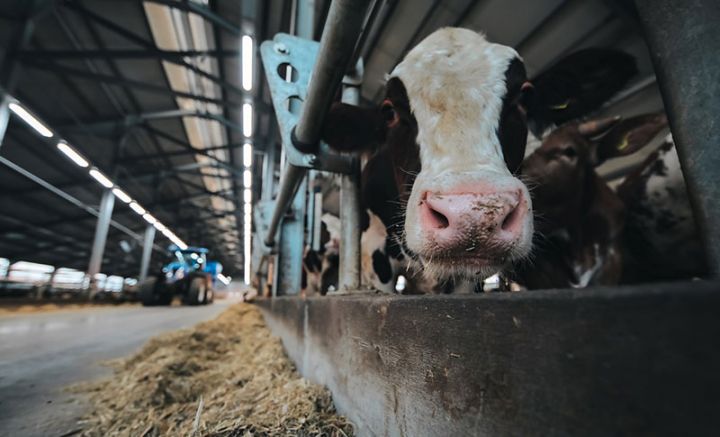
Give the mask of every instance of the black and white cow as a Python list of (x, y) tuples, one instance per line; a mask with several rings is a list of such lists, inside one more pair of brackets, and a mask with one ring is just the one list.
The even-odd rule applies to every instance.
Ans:
[(618, 194), (626, 204), (626, 231), (623, 243), (624, 255), (624, 265), (623, 282), (629, 283), (677, 280), (706, 276), (708, 269), (699, 234), (693, 216), (679, 159), (672, 136), (668, 134), (659, 148), (654, 152), (634, 171), (624, 180), (617, 190)]
[(339, 259), (340, 224), (339, 217), (326, 213), (321, 218), (320, 249), (316, 251), (309, 247), (305, 248), (303, 259), (303, 267), (301, 285), (301, 296), (311, 296), (318, 294), (324, 295), (329, 291), (334, 291), (338, 287)]
[[(635, 72), (634, 60), (626, 54), (607, 50), (590, 50), (576, 56), (576, 63), (561, 62), (558, 70), (551, 69), (529, 82), (521, 57), (513, 48), (488, 42), (483, 35), (467, 29), (445, 28), (433, 33), (416, 46), (392, 72), (387, 81), (385, 98), (380, 106), (366, 109), (340, 104), (333, 107), (325, 123), (324, 138), (335, 150), (367, 153), (370, 157), (363, 173), (363, 204), (370, 210), (363, 230), (372, 229), (374, 214), (385, 228), (385, 247), (372, 263), (380, 264), (382, 254), (407, 264), (413, 272), (446, 290), (461, 282), (476, 283), (530, 254), (533, 238), (533, 210), (528, 188), (515, 174), (524, 156), (529, 120), (536, 126), (544, 126), (577, 117), (594, 109), (622, 87)], [(391, 274), (384, 277), (391, 283), (396, 275), (391, 266)]]

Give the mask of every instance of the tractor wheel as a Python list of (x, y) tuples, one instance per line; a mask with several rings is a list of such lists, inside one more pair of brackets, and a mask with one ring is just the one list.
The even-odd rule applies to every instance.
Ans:
[(206, 295), (205, 304), (212, 304), (214, 300), (214, 291), (212, 288), (208, 288), (206, 292)]
[(156, 277), (147, 278), (140, 286), (139, 295), (140, 300), (143, 306), (169, 305), (172, 300), (172, 294), (168, 293), (162, 293), (162, 289), (164, 288), (164, 284), (159, 284)]
[(205, 303), (206, 296), (207, 292), (207, 287), (206, 283), (205, 278), (197, 276), (191, 279), (189, 284), (187, 293), (184, 300), (186, 304), (191, 305), (200, 305)]

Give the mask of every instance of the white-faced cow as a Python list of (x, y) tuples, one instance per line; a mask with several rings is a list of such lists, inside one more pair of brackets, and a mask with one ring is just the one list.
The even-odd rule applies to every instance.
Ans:
[(523, 162), (521, 172), (523, 179), (532, 186), (532, 199), (535, 210), (536, 241), (532, 257), (528, 262), (517, 263), (512, 276), (515, 281), (530, 289), (549, 288), (584, 287), (591, 285), (614, 285), (620, 281), (622, 270), (622, 240), (625, 221), (625, 206), (620, 198), (596, 172), (594, 168), (612, 158), (632, 154), (649, 143), (668, 124), (663, 114), (650, 114), (622, 120), (615, 118), (568, 124), (554, 130), (543, 140), (542, 145)]
[(366, 109), (340, 104), (332, 108), (325, 124), (324, 139), (336, 150), (368, 153), (370, 158), (363, 172), (363, 203), (387, 228), (386, 255), (407, 261), (427, 279), (450, 288), (460, 281), (475, 283), (528, 256), (532, 248), (533, 232), (532, 204), (527, 186), (514, 175), (524, 156), (529, 119), (535, 127), (575, 118), (594, 109), (622, 87), (635, 72), (634, 60), (626, 54), (608, 50), (588, 50), (560, 63), (532, 81), (527, 80), (524, 64), (516, 51), (509, 47), (488, 42), (483, 35), (467, 29), (445, 28), (433, 33), (416, 46), (389, 75), (384, 100), (380, 106)]

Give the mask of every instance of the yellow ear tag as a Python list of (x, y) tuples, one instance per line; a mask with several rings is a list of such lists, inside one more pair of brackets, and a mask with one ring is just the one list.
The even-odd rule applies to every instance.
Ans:
[(623, 142), (621, 143), (617, 146), (617, 150), (621, 151), (625, 149), (629, 146), (628, 136), (626, 135), (627, 136), (623, 137)]
[(551, 109), (556, 110), (561, 110), (566, 109), (569, 105), (570, 100), (568, 100), (563, 103), (558, 105), (556, 105), (550, 106)]

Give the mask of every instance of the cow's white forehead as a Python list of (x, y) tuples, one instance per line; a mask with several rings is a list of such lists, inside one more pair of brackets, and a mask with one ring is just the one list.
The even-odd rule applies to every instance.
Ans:
[(389, 77), (398, 77), (404, 84), (413, 112), (418, 124), (418, 143), (421, 147), (421, 157), (424, 171), (430, 161), (438, 164), (449, 163), (453, 168), (461, 161), (474, 166), (483, 163), (497, 165), (504, 162), (496, 132), (502, 107), (502, 100), (506, 92), (505, 73), (510, 62), (519, 56), (513, 48), (488, 42), (482, 34), (467, 29), (453, 28), (443, 28), (433, 33), (416, 46), (393, 71)]

